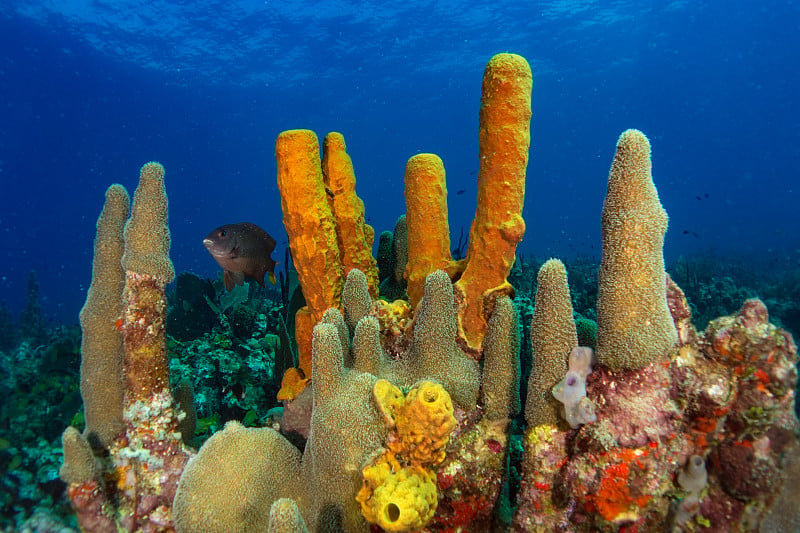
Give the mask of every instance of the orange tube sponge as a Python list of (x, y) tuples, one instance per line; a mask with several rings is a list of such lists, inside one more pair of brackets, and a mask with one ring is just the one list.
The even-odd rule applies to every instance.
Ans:
[(506, 278), (513, 264), (516, 247), (524, 235), (525, 225), (522, 216), (530, 135), (532, 76), (527, 60), (518, 55), (503, 53), (493, 57), (486, 67), (483, 80), (479, 135), (480, 165), (476, 214), (471, 226), (466, 268), (456, 287), (460, 295), (459, 336), (466, 341), (467, 348), (476, 352), (481, 350), (486, 327), (486, 317), (491, 313), (491, 299), (499, 293), (510, 294), (513, 290)]
[(331, 132), (324, 138), (323, 145), (322, 171), (333, 214), (335, 218), (339, 249), (345, 276), (355, 267), (366, 275), (371, 296), (377, 299), (379, 283), (376, 262), (371, 253), (374, 235), (374, 230), (365, 223), (364, 203), (356, 194), (355, 189), (356, 181), (352, 161), (346, 150), (345, 140), (341, 133)]
[(312, 362), (312, 348), (311, 337), (316, 322), (306, 305), (297, 311), (295, 315), (295, 337), (297, 344), (298, 368), (288, 368), (282, 377), (281, 386), (277, 394), (277, 399), (282, 401), (294, 399), (307, 385), (311, 378)]
[(309, 130), (289, 130), (281, 133), (276, 141), (277, 181), (281, 197), (283, 219), (299, 281), (307, 305), (296, 314), (296, 333), (300, 371), (291, 368), (284, 377), (279, 397), (285, 399), (291, 399), (304, 388), (310, 375), (311, 348), (310, 331), (329, 307), (339, 307), (340, 303), (343, 270), (337, 239), (336, 222), (329, 204), (323, 180), (318, 141), (314, 132)]
[(280, 193), (284, 224), (288, 237), (294, 263), (307, 305), (316, 324), (328, 307), (339, 307), (342, 278), (342, 267), (337, 240), (335, 220), (328, 202), (323, 180), (318, 141), (314, 132), (309, 130), (289, 130), (281, 133), (276, 140), (277, 180)]
[(626, 131), (620, 136), (610, 173), (601, 222), (603, 243), (601, 263), (598, 276), (598, 310), (597, 355), (600, 363), (614, 370), (640, 368), (663, 358), (677, 342), (677, 333), (668, 307), (666, 295), (666, 279), (662, 247), (669, 218), (660, 203), (651, 175), (650, 144), (643, 132), (631, 129)]
[(451, 259), (446, 186), (444, 166), (440, 158), (434, 154), (416, 154), (408, 160), (405, 173), (405, 190), (408, 260), (405, 272), (405, 277), (408, 283), (407, 290), (411, 307), (415, 308), (424, 294), (425, 279), (430, 273), (440, 269), (446, 271), (453, 278), (454, 263)]

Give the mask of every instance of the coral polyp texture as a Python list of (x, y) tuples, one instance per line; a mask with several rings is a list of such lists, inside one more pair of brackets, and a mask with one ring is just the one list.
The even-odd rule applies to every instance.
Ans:
[(98, 221), (92, 284), (80, 317), (83, 330), (81, 385), (86, 413), (106, 413), (101, 416), (88, 416), (84, 435), (70, 427), (63, 434), (64, 462), (60, 473), (82, 528), (87, 531), (157, 531), (170, 529), (172, 503), (179, 478), (192, 452), (184, 447), (177, 427), (184, 416), (173, 400), (169, 385), (165, 332), (166, 310), (165, 285), (173, 279), (174, 273), (168, 254), (170, 240), (167, 222), (167, 198), (164, 185), (164, 169), (160, 164), (151, 162), (143, 166), (127, 223), (128, 195), (120, 185), (112, 185), (106, 195), (106, 204)]
[(598, 275), (598, 314), (597, 355), (601, 363), (613, 369), (634, 369), (664, 358), (677, 340), (677, 333), (667, 305), (666, 290), (666, 279), (662, 249), (668, 221), (667, 215), (660, 203), (651, 173), (650, 144), (644, 134), (637, 130), (627, 130), (620, 136), (609, 176), (607, 193), (602, 213), (601, 225), (603, 242), (601, 263)]
[[(119, 186), (112, 186), (98, 224), (93, 280), (81, 318), (84, 331), (82, 387), (88, 421), (84, 435), (72, 427), (63, 433), (64, 463), (61, 474), (84, 531), (270, 532), (467, 531), (729, 531), (776, 530), (797, 523), (798, 510), (791, 507), (798, 480), (798, 422), (794, 413), (797, 349), (790, 335), (769, 323), (767, 310), (760, 300), (747, 300), (738, 313), (712, 321), (705, 332), (696, 332), (683, 291), (665, 274), (661, 249), (667, 220), (650, 173), (650, 144), (641, 132), (629, 130), (619, 138), (603, 214), (603, 264), (601, 269), (596, 361), (591, 348), (579, 346), (565, 265), (555, 258), (542, 265), (530, 331), (533, 354), (523, 428), (512, 434), (520, 407), (520, 323), (508, 277), (525, 226), (521, 217), (529, 143), (531, 72), (523, 57), (499, 53), (486, 66), (480, 115), (478, 201), (465, 260), (456, 262), (450, 256), (444, 163), (431, 153), (412, 157), (405, 172), (407, 216), (400, 217), (394, 231), (381, 234), (378, 263), (370, 255), (374, 231), (364, 223), (364, 205), (355, 193), (355, 174), (341, 134), (328, 134), (321, 150), (315, 133), (303, 129), (284, 132), (277, 139), (278, 180), (286, 229), (306, 303), (294, 320), (300, 363), (284, 374), (280, 397), (287, 400), (285, 412), (304, 413), (305, 446), (299, 447), (276, 427), (249, 427), (232, 420), (195, 451), (184, 446), (178, 428), (184, 414), (172, 398), (166, 372), (164, 287), (172, 278), (162, 167), (146, 164), (127, 225), (127, 197)], [(523, 433), (521, 466), (507, 452)]]

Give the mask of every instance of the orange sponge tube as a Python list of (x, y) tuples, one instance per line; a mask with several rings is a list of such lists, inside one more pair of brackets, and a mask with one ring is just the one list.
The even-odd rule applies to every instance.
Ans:
[(376, 261), (371, 253), (374, 235), (374, 230), (365, 223), (364, 203), (355, 192), (356, 181), (352, 161), (346, 150), (345, 140), (341, 133), (333, 132), (327, 134), (323, 142), (322, 170), (331, 208), (336, 221), (339, 250), (345, 278), (351, 269), (356, 268), (365, 273), (370, 294), (373, 299), (377, 299), (379, 282)]
[(408, 259), (405, 271), (405, 276), (408, 283), (407, 290), (411, 306), (414, 309), (423, 296), (426, 276), (438, 269), (446, 270), (452, 279), (455, 268), (451, 257), (450, 246), (445, 170), (441, 159), (435, 154), (424, 153), (415, 155), (408, 160), (405, 173), (405, 189)]
[(318, 140), (314, 132), (309, 130), (289, 130), (281, 133), (276, 140), (277, 178), (283, 214), (283, 223), (287, 233), (292, 256), (307, 305), (315, 323), (321, 319), (324, 312), (330, 307), (339, 307), (341, 290), (342, 268), (336, 234), (335, 220), (328, 202), (323, 181)]
[(513, 264), (517, 245), (522, 239), (525, 229), (522, 213), (530, 137), (532, 74), (527, 61), (519, 55), (503, 53), (493, 57), (486, 67), (483, 80), (479, 130), (479, 146), (480, 164), (476, 215), (471, 226), (466, 268), (456, 286), (459, 303), (459, 337), (466, 342), (466, 350), (480, 353), (486, 328), (486, 317), (491, 311), (492, 303), (498, 294), (510, 294), (513, 290), (506, 278)]
[(286, 397), (292, 397), (304, 387), (311, 373), (311, 359), (309, 326), (317, 323), (328, 308), (340, 306), (342, 274), (343, 270), (338, 247), (335, 220), (329, 204), (323, 180), (318, 139), (312, 130), (289, 130), (281, 133), (276, 141), (277, 181), (281, 197), (283, 221), (299, 280), (307, 306), (298, 312), (296, 319), (296, 333), (300, 371), (294, 370), (290, 376), (284, 376), (281, 390)]

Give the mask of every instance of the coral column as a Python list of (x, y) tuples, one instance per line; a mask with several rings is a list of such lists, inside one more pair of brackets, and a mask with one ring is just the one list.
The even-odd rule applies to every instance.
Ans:
[(483, 80), (479, 135), (480, 165), (476, 214), (471, 227), (466, 269), (456, 286), (460, 302), (459, 333), (470, 351), (480, 352), (486, 328), (486, 318), (490, 313), (493, 300), (498, 294), (510, 294), (512, 289), (506, 278), (513, 264), (516, 247), (524, 235), (525, 225), (522, 216), (530, 135), (532, 76), (527, 60), (517, 55), (504, 53), (494, 56), (486, 67)]
[(598, 275), (598, 314), (597, 355), (600, 362), (612, 369), (636, 369), (665, 358), (668, 352), (678, 342), (677, 333), (667, 304), (666, 277), (662, 248), (669, 218), (660, 203), (651, 173), (650, 143), (641, 131), (631, 129), (622, 133), (618, 141), (615, 155), (609, 175), (607, 193), (602, 214), (602, 258)]
[(106, 201), (97, 223), (97, 235), (95, 240), (92, 279), (85, 304), (80, 313), (80, 321), (82, 330), (81, 359), (81, 394), (83, 398), (86, 424), (85, 435), (95, 447), (107, 447), (123, 430), (123, 390), (122, 377), (123, 355), (123, 337), (115, 322), (123, 313), (122, 295), (125, 284), (125, 273), (121, 265), (121, 258), (124, 250), (123, 229), (129, 214), (129, 196), (125, 188), (115, 183), (106, 191)]
[(155, 394), (169, 389), (168, 363), (165, 338), (166, 306), (165, 286), (174, 279), (174, 270), (168, 255), (170, 243), (170, 235), (167, 223), (167, 199), (163, 181), (164, 169), (159, 163), (148, 163), (142, 167), (139, 186), (135, 192), (131, 216), (124, 228), (125, 250), (122, 259), (122, 266), (126, 273), (126, 283), (123, 297), (125, 308), (122, 327), (125, 351), (124, 362), (125, 390), (125, 405), (129, 406), (138, 400), (147, 401)]

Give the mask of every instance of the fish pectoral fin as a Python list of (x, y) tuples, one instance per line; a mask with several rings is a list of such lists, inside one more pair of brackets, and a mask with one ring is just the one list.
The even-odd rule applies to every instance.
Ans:
[(231, 291), (234, 285), (244, 285), (245, 276), (243, 272), (236, 272), (225, 270), (223, 274), (223, 281), (227, 290)]
[(269, 271), (271, 272), (268, 272), (268, 278), (271, 284), (275, 285), (276, 283), (276, 277), (274, 273), (274, 272)]

